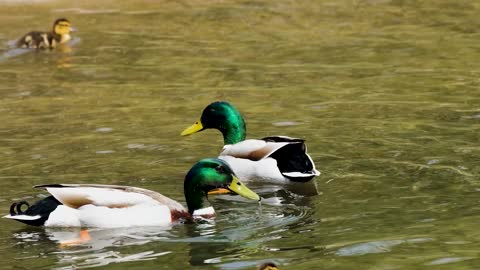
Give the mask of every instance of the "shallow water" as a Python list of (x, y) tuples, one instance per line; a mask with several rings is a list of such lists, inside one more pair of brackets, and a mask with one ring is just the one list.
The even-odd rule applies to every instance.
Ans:
[[(44, 194), (31, 188), (35, 184), (60, 182), (134, 185), (158, 191), (183, 203), (183, 176), (193, 163), (201, 158), (216, 156), (223, 141), (217, 131), (206, 131), (184, 139), (178, 134), (196, 120), (204, 106), (215, 100), (229, 100), (245, 115), (250, 138), (279, 134), (305, 138), (311, 155), (322, 175), (314, 179), (319, 194), (311, 195), (312, 188), (253, 186), (265, 199), (262, 206), (230, 196), (220, 196), (211, 200), (218, 213), (216, 220), (193, 224), (180, 224), (166, 228), (141, 228), (108, 230), (92, 229), (89, 243), (72, 247), (61, 246), (62, 242), (77, 237), (80, 231), (28, 227), (9, 220), (0, 220), (0, 269), (67, 269), (102, 266), (108, 269), (253, 269), (262, 261), (273, 260), (283, 269), (479, 269), (480, 181), (480, 81), (479, 4), (472, 1), (278, 1), (105, 1), (79, 3), (64, 1), (0, 1), (0, 142), (0, 213), (7, 213), (11, 203), (20, 199), (35, 200)], [(8, 43), (31, 29), (48, 29), (56, 17), (68, 17), (79, 31), (75, 34), (79, 42), (70, 47), (50, 52), (11, 52)]]

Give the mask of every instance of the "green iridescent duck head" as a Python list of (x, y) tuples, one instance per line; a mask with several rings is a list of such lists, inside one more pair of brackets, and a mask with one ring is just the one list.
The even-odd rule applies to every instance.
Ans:
[(229, 103), (224, 101), (218, 101), (210, 104), (204, 109), (199, 120), (189, 127), (184, 130), (181, 134), (183, 136), (190, 135), (203, 130), (212, 128), (217, 129), (223, 134), (225, 145), (230, 144), (234, 144), (246, 139), (246, 126), (243, 118), (237, 109)]
[(184, 187), (184, 191), (189, 213), (191, 214), (196, 210), (205, 208), (205, 200), (210, 192), (220, 191), (220, 193), (231, 192), (252, 200), (260, 200), (259, 195), (252, 191), (239, 180), (226, 162), (220, 159), (214, 158), (210, 158), (201, 160), (192, 167), (185, 177)]

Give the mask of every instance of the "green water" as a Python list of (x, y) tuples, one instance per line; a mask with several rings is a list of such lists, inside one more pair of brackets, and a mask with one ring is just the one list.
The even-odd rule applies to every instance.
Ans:
[[(214, 100), (229, 100), (245, 115), (249, 138), (279, 135), (305, 138), (312, 157), (322, 174), (314, 180), (320, 194), (312, 196), (288, 188), (252, 185), (265, 199), (261, 207), (251, 202), (237, 201), (235, 197), (219, 197), (211, 200), (218, 214), (214, 221), (197, 224), (181, 224), (168, 228), (141, 228), (91, 231), (92, 240), (87, 244), (65, 248), (58, 242), (78, 235), (78, 231), (29, 227), (6, 219), (0, 220), (0, 269), (68, 269), (99, 266), (108, 269), (253, 269), (264, 260), (275, 261), (282, 269), (480, 269), (480, 16), (480, 3), (473, 1), (407, 1), (397, 0), (333, 1), (105, 1), (0, 1), (0, 177), (0, 213), (7, 214), (11, 203), (23, 199), (34, 201), (45, 193), (31, 189), (33, 185), (47, 183), (94, 183), (133, 185), (156, 190), (183, 203), (183, 177), (193, 163), (201, 158), (217, 156), (223, 140), (217, 131), (207, 131), (185, 138), (178, 134), (197, 119), (203, 107)], [(12, 56), (7, 43), (30, 30), (49, 29), (54, 18), (67, 17), (78, 30), (71, 52), (30, 52)]]

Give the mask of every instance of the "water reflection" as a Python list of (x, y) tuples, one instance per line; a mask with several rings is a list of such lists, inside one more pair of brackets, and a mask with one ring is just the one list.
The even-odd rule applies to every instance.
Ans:
[(282, 238), (281, 234), (290, 227), (293, 229), (302, 226), (297, 224), (303, 222), (310, 208), (310, 198), (279, 189), (273, 192), (266, 187), (264, 187), (268, 192), (260, 190), (259, 194), (264, 198), (261, 207), (252, 209), (235, 208), (236, 202), (244, 200), (238, 196), (230, 196), (226, 195), (218, 196), (217, 200), (222, 200), (225, 208), (218, 211), (218, 217), (214, 228), (211, 224), (201, 227), (186, 227), (191, 230), (188, 234), (194, 236), (190, 241), (190, 265), (218, 264), (221, 269), (239, 269), (258, 264), (263, 260), (245, 261), (241, 258), (252, 256), (268, 249), (265, 245), (270, 241)]
[[(48, 250), (57, 257), (57, 265), (56, 269), (72, 269), (103, 266), (113, 263), (149, 260), (172, 253), (167, 250), (161, 252), (150, 250), (132, 253), (129, 249), (112, 249), (115, 247), (122, 247), (136, 245), (144, 245), (153, 241), (159, 241), (171, 238), (170, 227), (137, 227), (133, 228), (95, 229), (83, 230), (79, 228), (71, 228), (67, 229), (55, 228), (45, 228), (37, 230), (19, 231), (12, 236), (18, 241), (18, 245), (27, 245), (29, 248), (38, 243), (43, 247), (49, 243), (50, 249), (43, 248), (40, 254)], [(87, 231), (89, 235), (88, 239), (83, 239), (82, 234)], [(56, 244), (53, 248), (51, 244)]]
[(21, 56), (29, 53), (40, 54), (51, 54), (55, 56), (56, 66), (59, 68), (68, 68), (72, 67), (72, 59), (71, 54), (75, 45), (76, 47), (82, 40), (78, 37), (73, 37), (69, 42), (60, 44), (53, 50), (49, 50), (17, 48), (15, 40), (11, 40), (7, 42), (7, 50), (0, 55), (0, 62), (8, 60), (12, 58)]
[(58, 263), (61, 264), (68, 264), (68, 266), (58, 267), (54, 269), (75, 269), (84, 268), (99, 267), (108, 265), (113, 263), (130, 262), (152, 260), (160, 256), (166, 255), (171, 252), (167, 252), (155, 253), (153, 251), (149, 251), (125, 255), (119, 252), (111, 251), (105, 251), (107, 252), (91, 253), (84, 255), (80, 255), (76, 254), (71, 256), (63, 254)]
[[(256, 192), (261, 194), (265, 194), (272, 199), (271, 195), (275, 195), (272, 197), (281, 200), (282, 197), (286, 196), (288, 197), (287, 201), (295, 200), (293, 198), (300, 198), (316, 196), (322, 193), (319, 191), (317, 182), (314, 180), (307, 182), (291, 182), (280, 185), (273, 184), (267, 183), (261, 183), (261, 181), (253, 181), (251, 182), (247, 180), (246, 183)], [(280, 192), (279, 197), (275, 196), (277, 192)]]
[(150, 241), (165, 240), (172, 236), (169, 231), (172, 227), (133, 227), (131, 228), (118, 228), (112, 229), (94, 228), (86, 230), (89, 234), (89, 238), (76, 244), (69, 244), (78, 239), (82, 239), (82, 230), (79, 228), (74, 228), (70, 230), (62, 230), (51, 228), (45, 228), (45, 232), (50, 240), (59, 244), (59, 247), (67, 249), (71, 248), (84, 247), (91, 250), (98, 250), (114, 246), (120, 246), (139, 245), (149, 243)]

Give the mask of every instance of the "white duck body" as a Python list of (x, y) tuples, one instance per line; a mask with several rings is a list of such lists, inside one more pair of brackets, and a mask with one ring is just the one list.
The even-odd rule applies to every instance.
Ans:
[[(182, 205), (175, 201), (156, 192), (140, 188), (125, 186), (101, 185), (46, 185), (41, 187), (45, 187), (50, 194), (61, 203), (49, 215), (44, 224), (47, 227), (98, 227), (107, 228), (141, 226), (164, 226), (173, 223), (172, 213), (184, 214), (189, 213)], [(32, 216), (26, 215), (7, 215), (5, 218), (21, 220), (33, 220), (42, 218), (41, 215)]]
[(241, 158), (237, 158), (233, 156), (223, 155), (225, 156), (220, 155), (219, 158), (225, 160), (236, 174), (247, 182), (251, 180), (258, 180), (263, 182), (276, 183), (287, 183), (291, 181), (288, 178), (284, 177), (277, 168), (277, 163), (275, 159), (269, 158), (264, 159), (259, 161), (254, 161), (246, 159)]
[(111, 208), (104, 206), (86, 205), (76, 209), (63, 205), (58, 206), (56, 210), (50, 214), (49, 219), (45, 222), (44, 226), (49, 227), (86, 227), (113, 228), (122, 227), (145, 226), (164, 226), (169, 225), (172, 221), (170, 211), (165, 205), (153, 204), (146, 203), (125, 208)]
[[(284, 136), (277, 136), (260, 139), (248, 139), (232, 145), (225, 145), (219, 157), (227, 162), (235, 173), (238, 176), (246, 181), (251, 179), (272, 183), (290, 183), (294, 181), (302, 182), (307, 181), (316, 176), (320, 175), (320, 172), (315, 169), (315, 166), (311, 158), (306, 152), (306, 146), (304, 145), (303, 140), (291, 138)], [(307, 172), (291, 171), (284, 171), (282, 172), (277, 161), (278, 157), (272, 154), (288, 145), (292, 146), (295, 145), (299, 147), (305, 147), (305, 149), (302, 154), (309, 162), (313, 168)], [(287, 156), (286, 159), (292, 159), (292, 156)], [(275, 138), (280, 141), (274, 141)]]
[[(107, 228), (141, 226), (161, 226), (170, 224), (181, 219), (211, 218), (215, 212), (208, 201), (207, 195), (210, 191), (217, 192), (227, 190), (249, 199), (257, 201), (261, 200), (260, 196), (252, 191), (239, 180), (226, 162), (220, 159), (211, 158), (201, 160), (194, 165), (185, 176), (184, 185), (184, 193), (187, 205), (187, 209), (179, 203), (154, 191), (135, 187), (106, 185), (70, 184), (55, 184), (35, 186), (39, 188), (44, 188), (52, 195), (35, 202), (31, 207), (27, 201), (14, 202), (10, 207), (10, 214), (3, 217), (16, 220), (29, 225), (53, 227), (96, 227)], [(26, 210), (21, 208), (27, 206)]]

